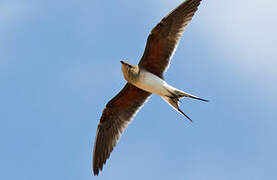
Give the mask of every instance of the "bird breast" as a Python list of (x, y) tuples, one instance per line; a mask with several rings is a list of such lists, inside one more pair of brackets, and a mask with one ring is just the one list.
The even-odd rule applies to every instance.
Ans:
[(167, 89), (166, 87), (168, 86), (166, 82), (162, 79), (155, 75), (149, 72), (145, 71), (141, 71), (139, 75), (138, 81), (133, 84), (139, 88), (152, 93), (157, 94), (161, 96), (167, 95), (168, 93)]

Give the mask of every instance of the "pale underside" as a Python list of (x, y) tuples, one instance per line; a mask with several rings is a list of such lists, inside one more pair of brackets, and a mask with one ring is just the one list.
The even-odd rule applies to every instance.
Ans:
[(139, 88), (151, 93), (156, 94), (160, 96), (171, 96), (173, 91), (177, 89), (173, 87), (168, 84), (164, 80), (153, 74), (144, 70), (141, 70), (141, 71), (138, 79), (139, 80), (133, 83), (132, 84)]

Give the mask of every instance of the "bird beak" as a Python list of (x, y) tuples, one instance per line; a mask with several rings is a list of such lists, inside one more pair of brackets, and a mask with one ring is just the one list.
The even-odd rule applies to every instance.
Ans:
[(126, 64), (122, 61), (120, 61), (121, 64)]

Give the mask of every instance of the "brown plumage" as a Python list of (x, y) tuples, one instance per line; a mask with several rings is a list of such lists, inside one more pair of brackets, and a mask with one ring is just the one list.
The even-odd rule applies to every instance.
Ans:
[[(110, 101), (107, 104), (102, 114), (97, 130), (94, 147), (93, 158), (93, 171), (94, 175), (98, 175), (109, 156), (127, 125), (135, 114), (151, 94), (134, 86), (129, 83), (127, 83), (123, 89)], [(153, 29), (148, 37), (146, 47), (143, 55), (139, 63), (139, 67), (144, 69), (162, 78), (164, 73), (170, 62), (170, 59), (174, 52), (175, 48), (176, 48), (180, 37), (186, 26), (191, 20), (199, 5), (202, 0), (186, 0), (158, 23)]]
[(106, 161), (109, 157), (113, 149), (124, 130), (135, 114), (144, 103), (151, 94), (136, 87), (128, 83), (127, 83), (123, 89), (111, 100), (107, 104), (103, 112), (98, 125), (96, 139), (95, 137), (95, 142), (93, 156), (93, 171), (96, 176), (102, 168)]
[(164, 73), (170, 62), (171, 57), (173, 54), (178, 44), (178, 42), (186, 26), (191, 20), (199, 5), (202, 0), (187, 0), (180, 5), (176, 8), (168, 15), (159, 22), (153, 29), (148, 37), (146, 47), (143, 55), (139, 63), (139, 66), (144, 68), (150, 72), (162, 78)]

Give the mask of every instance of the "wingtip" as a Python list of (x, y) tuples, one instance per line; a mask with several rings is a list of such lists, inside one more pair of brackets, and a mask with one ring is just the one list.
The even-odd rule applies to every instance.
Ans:
[(100, 171), (103, 169), (100, 168), (93, 168), (93, 174), (94, 176), (98, 176)]
[(99, 172), (99, 168), (93, 167), (93, 174), (94, 176), (98, 176)]
[(93, 170), (93, 174), (94, 176), (98, 176), (99, 172), (98, 170), (94, 169)]

